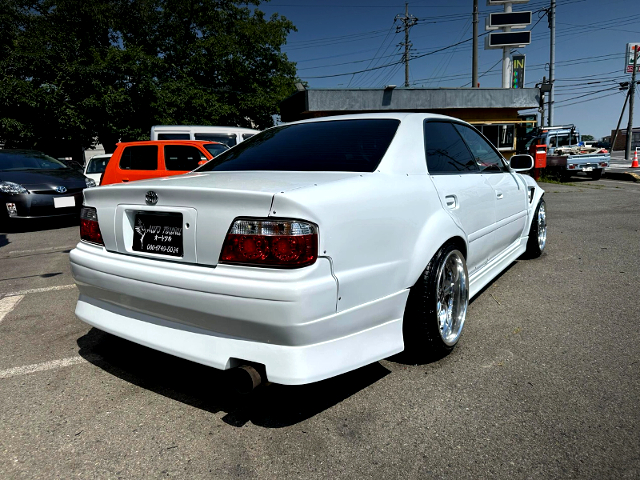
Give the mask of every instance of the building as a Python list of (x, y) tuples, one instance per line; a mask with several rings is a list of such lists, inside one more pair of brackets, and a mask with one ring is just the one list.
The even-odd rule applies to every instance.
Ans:
[[(623, 129), (620, 129), (616, 138), (615, 145), (612, 145), (611, 151), (619, 150), (617, 151), (623, 151), (626, 149), (627, 133), (627, 128)], [(635, 150), (635, 148), (640, 148), (640, 127), (633, 127), (632, 150)], [(615, 137), (616, 130), (612, 130), (611, 135), (611, 139)]]
[(413, 88), (397, 88), (389, 86), (383, 89), (306, 89), (302, 88), (281, 103), (281, 117), (284, 122), (334, 115), (391, 111), (436, 113), (459, 118), (476, 126), (508, 158), (521, 148), (527, 133), (537, 125), (537, 115), (519, 115), (520, 110), (539, 108), (540, 92), (538, 88), (520, 89), (486, 88), (441, 88), (435, 89)]

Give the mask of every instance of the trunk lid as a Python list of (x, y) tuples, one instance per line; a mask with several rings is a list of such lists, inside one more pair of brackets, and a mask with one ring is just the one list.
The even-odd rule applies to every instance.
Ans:
[[(360, 175), (352, 172), (257, 172), (243, 171), (239, 172), (203, 172), (101, 187), (85, 190), (85, 205), (97, 208), (100, 227), (107, 250), (120, 253), (172, 261), (213, 265), (217, 264), (225, 237), (234, 220), (239, 217), (266, 218), (270, 216), (285, 217), (285, 212), (270, 212), (274, 195), (336, 181)], [(177, 215), (182, 215), (182, 255), (170, 255), (148, 252), (140, 242), (141, 234), (147, 232), (147, 241), (158, 234), (163, 239), (162, 232), (143, 224), (150, 218), (158, 218), (158, 227), (164, 225), (162, 216), (148, 217), (149, 214), (170, 214), (175, 219)], [(156, 204), (149, 204), (146, 200), (147, 192), (155, 192)], [(173, 219), (166, 224), (176, 225)], [(175, 237), (171, 242), (175, 245)]]

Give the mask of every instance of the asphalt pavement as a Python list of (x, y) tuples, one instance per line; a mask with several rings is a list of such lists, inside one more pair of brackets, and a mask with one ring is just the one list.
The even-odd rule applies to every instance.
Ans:
[(542, 258), (517, 261), (471, 302), (462, 341), (448, 357), (425, 365), (406, 364), (400, 356), (387, 359), (333, 379), (302, 387), (266, 386), (245, 397), (232, 393), (220, 372), (113, 337), (81, 323), (73, 314), (77, 293), (69, 271), (68, 252), (79, 239), (76, 222), (23, 225), (0, 236), (0, 479), (104, 478), (332, 478), (536, 478), (640, 478), (640, 308), (637, 300), (640, 286), (640, 184), (604, 179), (595, 182), (578, 176), (569, 184), (544, 184), (548, 216), (548, 247)]

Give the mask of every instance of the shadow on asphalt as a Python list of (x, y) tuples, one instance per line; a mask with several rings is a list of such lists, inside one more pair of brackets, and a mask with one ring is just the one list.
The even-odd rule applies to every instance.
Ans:
[(279, 428), (294, 425), (328, 409), (378, 381), (391, 372), (377, 362), (354, 371), (323, 381), (301, 386), (268, 385), (260, 387), (247, 395), (237, 394), (231, 387), (228, 373), (169, 355), (125, 340), (93, 328), (76, 342), (80, 348), (79, 354), (92, 364), (125, 381), (155, 393), (214, 414), (225, 413), (221, 420), (232, 426), (241, 427), (248, 423), (268, 428)]
[(13, 219), (9, 220), (3, 219), (0, 223), (0, 247), (2, 247), (2, 237), (7, 233), (22, 233), (49, 230), (79, 226), (79, 217), (75, 215), (57, 217), (26, 219)]
[(7, 238), (6, 234), (0, 233), (0, 248), (1, 248), (9, 244), (10, 243), (8, 239)]

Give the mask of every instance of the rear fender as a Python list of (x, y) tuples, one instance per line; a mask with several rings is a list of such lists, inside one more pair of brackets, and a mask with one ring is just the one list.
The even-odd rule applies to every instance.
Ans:
[(462, 229), (456, 224), (448, 213), (440, 208), (437, 212), (430, 216), (418, 235), (411, 257), (413, 260), (410, 267), (406, 273), (405, 282), (406, 288), (412, 287), (418, 280), (428, 264), (442, 245), (450, 241), (464, 242), (464, 255), (468, 250), (468, 238)]

